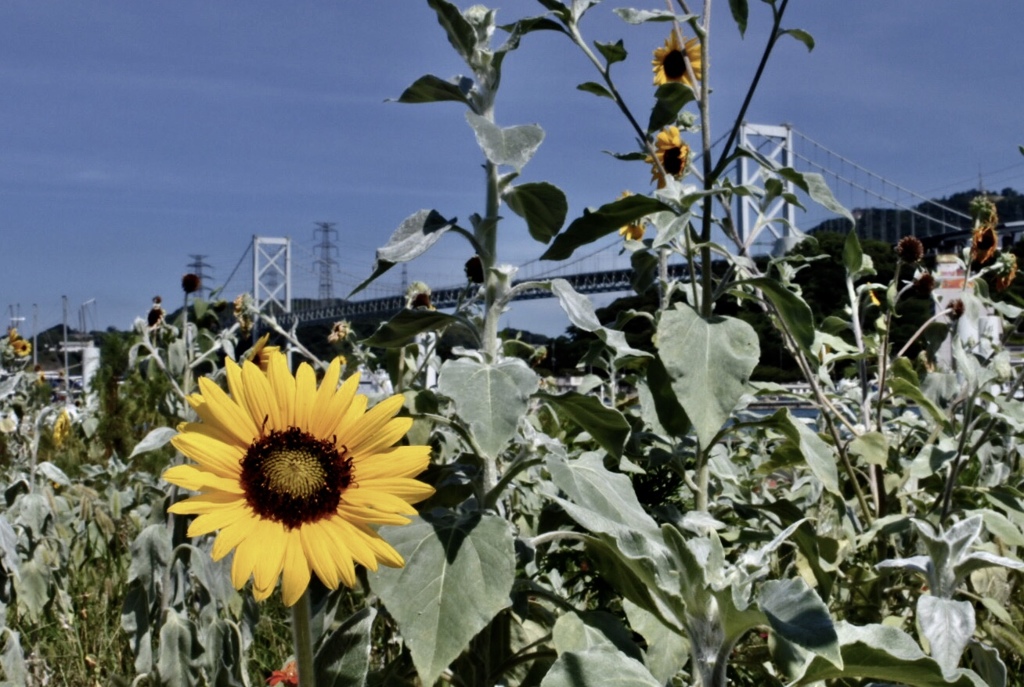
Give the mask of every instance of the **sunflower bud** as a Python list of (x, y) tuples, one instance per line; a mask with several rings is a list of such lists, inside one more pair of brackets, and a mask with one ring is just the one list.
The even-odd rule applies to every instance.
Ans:
[(901, 238), (896, 247), (896, 252), (899, 259), (903, 262), (909, 264), (915, 264), (923, 258), (924, 252), (924, 247), (920, 240), (913, 236), (906, 236)]
[(202, 282), (200, 277), (193, 273), (188, 273), (182, 276), (181, 284), (183, 291), (187, 294), (191, 294), (197, 292), (201, 287)]

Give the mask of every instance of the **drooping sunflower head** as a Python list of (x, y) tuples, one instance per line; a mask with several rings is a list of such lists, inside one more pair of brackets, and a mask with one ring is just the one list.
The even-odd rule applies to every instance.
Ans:
[(654, 75), (654, 85), (658, 86), (671, 82), (681, 82), (693, 87), (687, 68), (687, 61), (696, 79), (702, 79), (702, 64), (699, 40), (695, 38), (687, 40), (684, 45), (680, 45), (680, 37), (676, 31), (672, 31), (664, 46), (655, 49), (652, 64)]
[(975, 227), (972, 235), (971, 260), (983, 265), (988, 263), (995, 254), (998, 247), (998, 238), (996, 233), (994, 224), (980, 224)]
[(666, 184), (665, 176), (661, 173), (662, 167), (665, 173), (677, 179), (683, 175), (689, 161), (690, 149), (688, 145), (681, 140), (679, 128), (675, 126), (669, 126), (658, 133), (655, 142), (655, 150), (660, 167), (649, 154), (645, 160), (652, 165), (652, 182), (657, 182), (657, 188), (663, 188)]
[(226, 361), (227, 393), (205, 376), (199, 380), (200, 392), (188, 398), (201, 421), (182, 425), (171, 443), (195, 463), (171, 467), (162, 474), (165, 481), (200, 493), (170, 506), (170, 513), (197, 515), (187, 531), (191, 538), (218, 531), (211, 553), (216, 561), (233, 551), (232, 581), (239, 590), (252, 578), (255, 599), (267, 599), (281, 578), (283, 603), (293, 605), (307, 588), (312, 571), (330, 588), (355, 585), (355, 563), (376, 571), (379, 564), (401, 567), (404, 559), (376, 533), (375, 526), (405, 524), (416, 511), (411, 505), (433, 495), (433, 488), (412, 478), (427, 468), (430, 452), (429, 446), (394, 446), (410, 428), (412, 419), (395, 417), (404, 402), (400, 395), (386, 399), (367, 411), (367, 397), (357, 393), (358, 374), (338, 386), (341, 364), (333, 360), (318, 387), (312, 367), (302, 363), (293, 377), (282, 352), (271, 353), (266, 372), (248, 359), (240, 365)]
[(1017, 272), (1017, 258), (1015, 254), (1008, 252), (1004, 252), (999, 257), (999, 276), (996, 277), (995, 284), (996, 290), (1000, 292), (1004, 291), (1014, 282)]

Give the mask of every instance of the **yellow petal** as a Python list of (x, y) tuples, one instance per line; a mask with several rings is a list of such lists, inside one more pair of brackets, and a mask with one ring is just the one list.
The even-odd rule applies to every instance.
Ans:
[(314, 403), (317, 395), (315, 373), (310, 365), (306, 363), (301, 363), (298, 368), (295, 379), (295, 390), (292, 421), (295, 427), (306, 428), (310, 427)]
[(408, 432), (412, 425), (413, 419), (406, 417), (392, 419), (376, 434), (367, 438), (360, 446), (348, 446), (349, 450), (353, 455), (378, 453), (385, 449), (390, 448)]
[(264, 520), (259, 523), (253, 539), (260, 542), (261, 551), (253, 571), (254, 585), (256, 589), (262, 592), (268, 589), (272, 590), (275, 585), (284, 565), (285, 550), (288, 537), (284, 528), (280, 523)]
[(202, 394), (207, 401), (199, 408), (214, 418), (218, 426), (228, 433), (243, 446), (249, 446), (255, 437), (259, 436), (259, 430), (250, 414), (240, 405), (233, 400), (217, 385), (205, 377), (200, 377), (198, 381)]
[(286, 545), (283, 559), (282, 580), (282, 599), (285, 606), (291, 606), (296, 603), (308, 587), (311, 575), (309, 562), (306, 558), (299, 530), (293, 529), (285, 533)]
[(338, 513), (348, 521), (358, 525), (364, 524), (381, 525), (403, 525), (407, 524), (411, 521), (402, 515), (385, 512), (360, 506), (344, 503), (338, 506)]
[(302, 546), (305, 556), (313, 570), (324, 585), (332, 589), (336, 589), (340, 581), (338, 559), (342, 557), (348, 557), (348, 551), (344, 547), (340, 548), (329, 536), (323, 523), (318, 521), (304, 525), (299, 530)]
[(358, 506), (368, 509), (385, 513), (413, 515), (417, 513), (416, 509), (407, 502), (400, 498), (384, 492), (374, 491), (360, 487), (353, 489), (349, 489), (345, 491), (342, 498), (347, 505)]
[[(332, 517), (326, 524), (326, 528), (332, 537), (332, 542), (345, 546), (351, 554), (353, 559), (370, 570), (374, 571), (378, 569), (377, 557), (366, 541), (367, 536), (363, 531), (341, 517)], [(354, 568), (352, 574), (352, 583), (346, 582), (350, 587), (355, 585)], [(345, 570), (340, 571), (344, 580)]]
[(160, 476), (165, 481), (190, 490), (199, 491), (205, 488), (239, 494), (245, 493), (237, 478), (222, 477), (210, 471), (191, 465), (186, 464), (170, 467)]
[(237, 479), (241, 472), (241, 461), (246, 451), (236, 444), (229, 444), (213, 436), (211, 431), (190, 430), (186, 424), (186, 430), (172, 437), (171, 442), (173, 446), (183, 454), (218, 476)]
[(211, 554), (213, 560), (219, 561), (248, 537), (254, 530), (258, 520), (251, 511), (247, 509), (246, 517), (238, 519), (233, 523), (226, 526), (216, 536)]
[(322, 379), (313, 403), (308, 427), (310, 434), (318, 437), (329, 436), (326, 432), (328, 431), (326, 416), (329, 412), (329, 408), (332, 400), (336, 395), (341, 366), (339, 361), (336, 357), (330, 364)]
[(290, 373), (287, 361), (287, 355), (283, 353), (278, 353), (271, 356), (268, 369), (267, 376), (274, 396), (277, 400), (280, 414), (280, 421), (284, 427), (294, 426), (294, 402), (296, 390), (295, 378)]
[(405, 564), (403, 557), (377, 533), (365, 526), (357, 526), (359, 530), (365, 535), (363, 540), (373, 551), (379, 562), (389, 567), (403, 567)]
[(404, 403), (404, 395), (395, 395), (379, 403), (352, 424), (346, 427), (344, 435), (346, 444), (353, 450), (368, 440), (371, 436), (376, 434), (385, 426), (387, 422), (395, 416)]
[(249, 361), (244, 361), (242, 368), (242, 377), (244, 402), (249, 414), (259, 426), (260, 436), (266, 431), (287, 429), (287, 425), (283, 424), (278, 404), (266, 376), (258, 366)]
[(365, 406), (365, 396), (355, 394), (359, 383), (359, 375), (354, 375), (346, 380), (337, 391), (325, 402), (321, 404), (318, 393), (318, 404), (315, 408), (310, 424), (311, 432), (314, 436), (325, 438), (336, 436), (344, 443), (343, 435), (340, 429), (344, 417), (361, 403)]
[(353, 457), (353, 466), (357, 482), (374, 479), (392, 477), (412, 477), (421, 473), (429, 463), (431, 450), (429, 446), (421, 445), (396, 447), (384, 453), (367, 454)]
[(232, 582), (236, 589), (241, 589), (249, 579), (261, 554), (261, 545), (257, 537), (253, 536), (260, 521), (254, 521), (254, 528), (250, 535), (244, 538), (237, 544), (232, 562)]
[(239, 501), (235, 507), (221, 509), (200, 515), (191, 522), (187, 531), (187, 537), (197, 537), (221, 529), (237, 522), (248, 518), (248, 509), (243, 501)]
[(184, 500), (176, 502), (167, 508), (168, 512), (179, 514), (200, 514), (213, 512), (232, 507), (237, 503), (245, 501), (239, 495), (223, 492), (212, 492), (194, 496)]
[(354, 491), (365, 490), (389, 494), (408, 503), (417, 503), (431, 496), (436, 492), (433, 487), (417, 480), (406, 478), (392, 478), (369, 479), (361, 478), (358, 482), (357, 490), (350, 489), (344, 493), (346, 498)]

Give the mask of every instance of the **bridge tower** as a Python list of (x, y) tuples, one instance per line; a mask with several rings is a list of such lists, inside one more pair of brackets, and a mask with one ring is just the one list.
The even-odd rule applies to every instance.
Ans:
[[(737, 231), (740, 239), (754, 254), (767, 252), (755, 250), (754, 246), (759, 244), (775, 255), (783, 253), (798, 242), (795, 220), (795, 208), (777, 197), (762, 214), (756, 199), (748, 196), (738, 196)], [(756, 151), (773, 163), (781, 167), (792, 167), (794, 162), (792, 127), (786, 124), (776, 126), (747, 123), (743, 122), (740, 133), (740, 145)], [(742, 185), (756, 183), (764, 168), (755, 161), (747, 157), (740, 157), (738, 161), (738, 183)], [(792, 183), (782, 179), (786, 194), (795, 192)], [(760, 236), (766, 229), (772, 234), (771, 238)]]
[(261, 312), (268, 311), (274, 314), (291, 312), (291, 261), (290, 238), (272, 237), (262, 237), (253, 235), (253, 295), (256, 308)]

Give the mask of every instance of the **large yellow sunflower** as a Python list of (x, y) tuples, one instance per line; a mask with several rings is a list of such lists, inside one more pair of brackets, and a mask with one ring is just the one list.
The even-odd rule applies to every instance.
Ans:
[(664, 46), (655, 49), (652, 63), (654, 75), (654, 85), (659, 86), (669, 82), (681, 82), (693, 87), (692, 83), (686, 68), (686, 61), (689, 61), (691, 68), (696, 79), (702, 79), (702, 64), (699, 41), (696, 37), (686, 41), (685, 46), (680, 46), (680, 37), (676, 31), (672, 31)]
[[(655, 142), (656, 155), (666, 173), (678, 179), (685, 172), (690, 153), (690, 147), (681, 140), (679, 129), (673, 125), (662, 130), (657, 136)], [(656, 181), (658, 188), (664, 188), (666, 182), (661, 170), (649, 154), (645, 160), (652, 165), (652, 182)]]
[(252, 361), (226, 362), (228, 393), (206, 377), (199, 380), (200, 392), (189, 399), (201, 422), (182, 424), (171, 443), (196, 463), (171, 467), (162, 474), (166, 481), (201, 493), (170, 506), (171, 513), (198, 515), (187, 530), (191, 538), (219, 530), (211, 553), (217, 561), (233, 550), (232, 582), (240, 590), (252, 576), (255, 599), (267, 599), (281, 577), (283, 602), (290, 607), (303, 595), (313, 571), (329, 588), (356, 584), (354, 562), (376, 571), (379, 563), (396, 568), (405, 564), (401, 556), (375, 532), (372, 526), (405, 524), (416, 511), (411, 505), (432, 495), (433, 488), (414, 479), (429, 464), (429, 446), (394, 446), (408, 431), (413, 420), (395, 417), (404, 400), (397, 394), (366, 411), (367, 397), (357, 393), (358, 375), (348, 378), (339, 389), (340, 363), (333, 360), (318, 388), (312, 367), (302, 363), (293, 377), (282, 352), (273, 352), (265, 373)]

